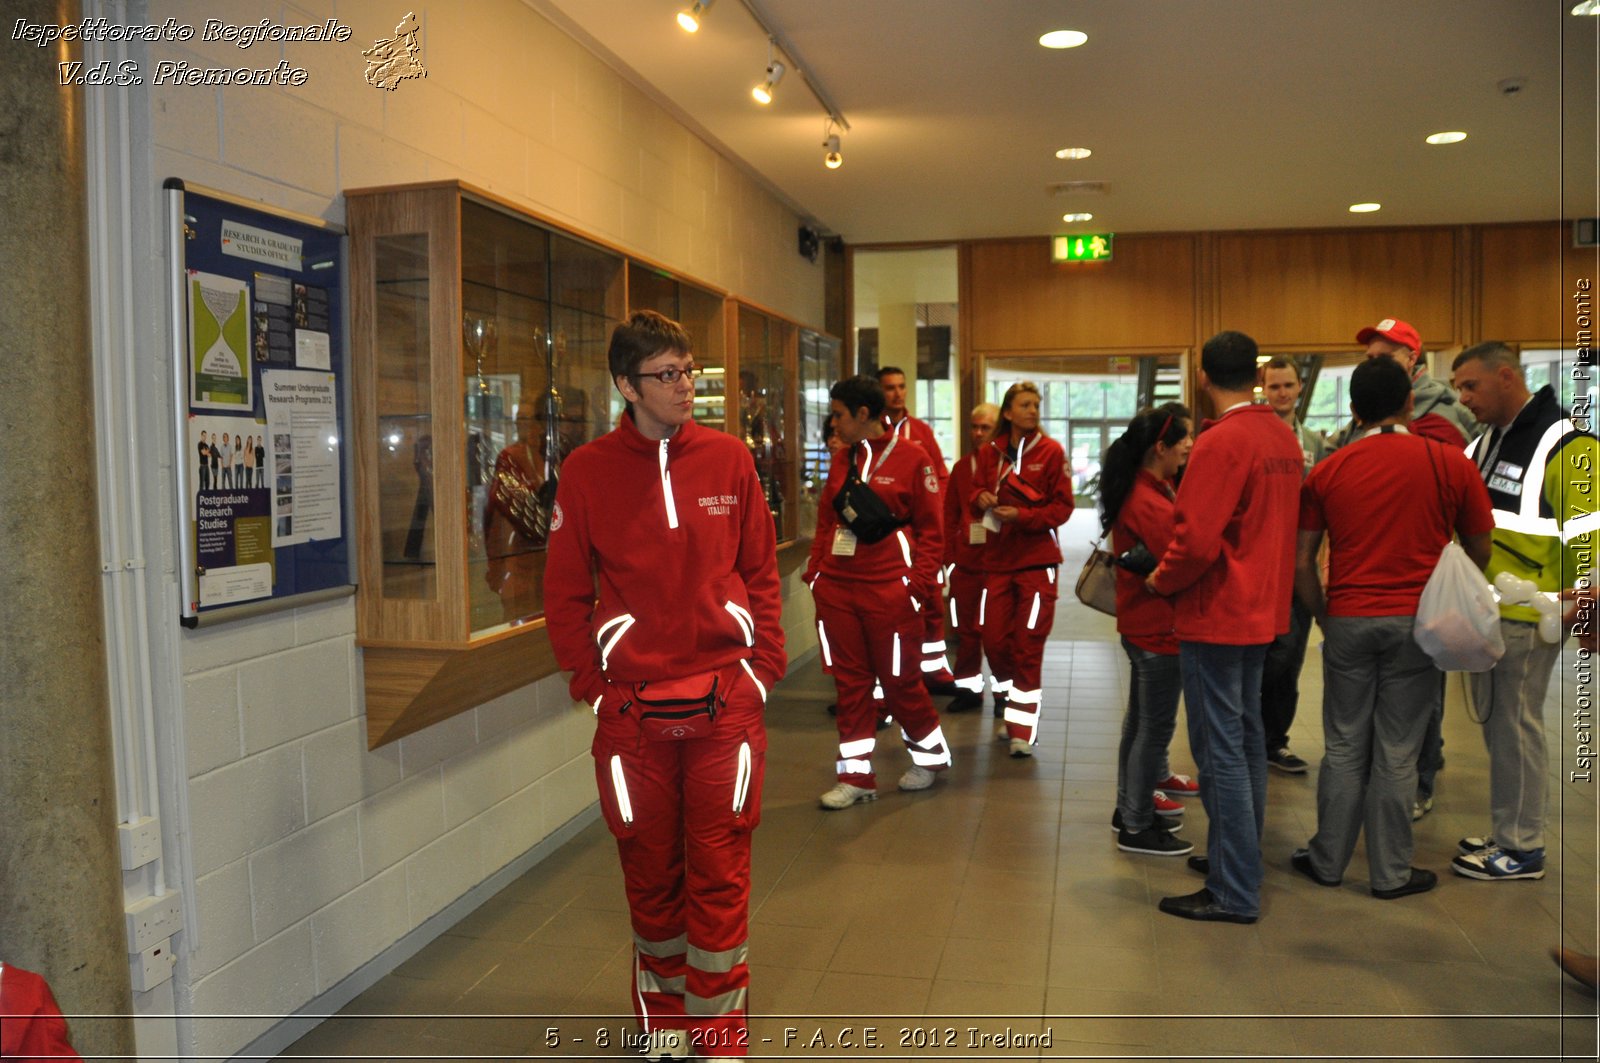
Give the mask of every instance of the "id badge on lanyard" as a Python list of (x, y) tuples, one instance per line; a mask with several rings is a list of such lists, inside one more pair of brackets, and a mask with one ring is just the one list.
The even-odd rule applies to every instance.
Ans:
[(855, 555), (858, 541), (855, 533), (848, 528), (842, 527), (836, 527), (831, 547), (832, 556), (850, 557)]

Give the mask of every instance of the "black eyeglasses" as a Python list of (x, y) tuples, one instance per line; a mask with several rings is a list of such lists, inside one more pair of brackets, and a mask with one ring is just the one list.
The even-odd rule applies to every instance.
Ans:
[(699, 371), (699, 367), (692, 363), (685, 367), (670, 367), (655, 372), (629, 374), (635, 379), (651, 378), (665, 385), (674, 385), (682, 378), (692, 379), (695, 374)]

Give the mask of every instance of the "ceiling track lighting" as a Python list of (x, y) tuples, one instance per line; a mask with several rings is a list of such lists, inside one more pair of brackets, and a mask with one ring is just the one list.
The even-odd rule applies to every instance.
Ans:
[(837, 169), (842, 166), (841, 137), (835, 129), (835, 117), (831, 115), (825, 126), (825, 138), (822, 144), (825, 152), (824, 157), (824, 165), (829, 169)]
[(679, 12), (676, 17), (678, 24), (686, 33), (696, 33), (700, 27), (700, 19), (709, 8), (716, 0), (696, 0), (690, 8)]
[(765, 106), (771, 103), (776, 85), (780, 82), (786, 71), (784, 64), (776, 58), (773, 41), (769, 36), (768, 47), (768, 60), (765, 70), (765, 81), (752, 88), (751, 93), (756, 102)]

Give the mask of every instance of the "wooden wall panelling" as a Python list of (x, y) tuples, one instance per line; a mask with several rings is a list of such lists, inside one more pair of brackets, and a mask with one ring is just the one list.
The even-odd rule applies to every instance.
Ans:
[(1196, 234), (1154, 235), (1118, 237), (1111, 262), (1051, 264), (1048, 239), (981, 241), (971, 244), (971, 299), (962, 311), (971, 318), (971, 345), (978, 351), (1118, 349), (1185, 347), (1191, 343), (1196, 292), (1194, 278)]
[(1417, 327), (1427, 347), (1436, 349), (1459, 342), (1456, 315), (1457, 232), (1449, 227), (1396, 230), (1346, 230), (1319, 232), (1218, 234), (1215, 270), (1218, 328), (1246, 331), (1264, 347), (1323, 344), (1355, 346), (1354, 336), (1359, 329), (1389, 315), (1403, 319)]
[(1574, 346), (1577, 313), (1574, 298), (1579, 278), (1589, 278), (1591, 304), (1600, 281), (1597, 275), (1596, 249), (1578, 249), (1571, 247), (1571, 222), (1548, 222), (1518, 225), (1486, 226), (1478, 230), (1479, 339), (1551, 344), (1561, 341)]

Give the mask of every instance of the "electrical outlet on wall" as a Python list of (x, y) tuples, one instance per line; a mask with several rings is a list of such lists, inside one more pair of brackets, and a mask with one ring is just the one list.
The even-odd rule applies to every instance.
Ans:
[(145, 898), (130, 905), (125, 909), (128, 949), (131, 954), (140, 953), (181, 930), (183, 925), (181, 894), (178, 890)]
[(175, 959), (171, 949), (170, 939), (164, 939), (131, 956), (131, 984), (135, 991), (146, 992), (157, 987), (172, 977)]

